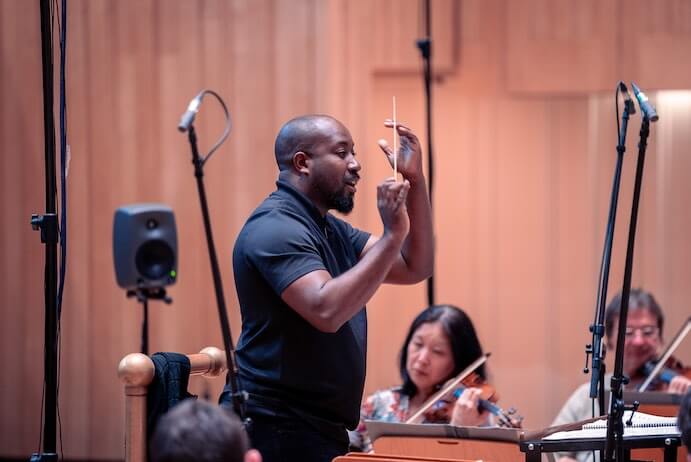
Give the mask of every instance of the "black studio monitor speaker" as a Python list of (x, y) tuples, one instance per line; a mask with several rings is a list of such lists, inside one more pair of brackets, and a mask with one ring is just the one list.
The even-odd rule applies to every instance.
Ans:
[(117, 284), (126, 290), (146, 289), (158, 289), (175, 283), (177, 274), (177, 240), (175, 218), (171, 208), (162, 204), (149, 203), (128, 205), (118, 208), (115, 213), (113, 228), (113, 252)]

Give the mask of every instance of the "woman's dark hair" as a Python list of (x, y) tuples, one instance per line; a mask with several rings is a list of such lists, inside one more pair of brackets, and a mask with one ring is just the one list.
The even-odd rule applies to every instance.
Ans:
[[(629, 295), (629, 303), (628, 307), (630, 311), (640, 309), (647, 309), (656, 319), (660, 337), (662, 339), (664, 320), (664, 315), (658, 303), (652, 294), (639, 288), (637, 289), (631, 289)], [(607, 307), (605, 313), (605, 324), (606, 336), (610, 339), (612, 338), (614, 326), (614, 321), (618, 320), (619, 316), (622, 299), (622, 294), (618, 293), (610, 302)]]
[[(464, 311), (454, 305), (434, 305), (427, 308), (416, 317), (410, 327), (401, 350), (399, 368), (402, 381), (402, 392), (409, 396), (414, 396), (417, 392), (417, 388), (408, 374), (406, 366), (408, 346), (414, 334), (421, 325), (427, 323), (439, 322), (448, 337), (450, 343), (454, 361), (454, 368), (452, 374), (443, 381), (445, 381), (457, 375), (464, 369), (483, 354), (482, 348), (471, 320)], [(484, 381), (487, 377), (484, 364), (475, 370)]]

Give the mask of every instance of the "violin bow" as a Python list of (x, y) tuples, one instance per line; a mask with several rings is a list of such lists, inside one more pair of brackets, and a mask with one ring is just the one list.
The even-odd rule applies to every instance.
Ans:
[(415, 423), (419, 417), (429, 410), (430, 407), (456, 387), (464, 379), (473, 372), (480, 366), (486, 362), (491, 353), (488, 352), (482, 355), (467, 367), (457, 376), (445, 385), (441, 390), (436, 393), (425, 402), (418, 411), (417, 411), (409, 418), (404, 422), (407, 424)]
[(644, 392), (663, 367), (668, 359), (685, 338), (691, 329), (691, 317), (689, 317), (679, 330), (663, 353), (655, 366), (643, 383), (639, 386), (638, 391)]

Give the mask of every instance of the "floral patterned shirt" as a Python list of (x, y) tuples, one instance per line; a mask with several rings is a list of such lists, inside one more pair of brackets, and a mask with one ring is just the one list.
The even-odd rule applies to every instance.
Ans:
[(350, 443), (351, 449), (366, 452), (372, 452), (372, 443), (368, 435), (364, 420), (373, 420), (396, 423), (405, 421), (408, 415), (410, 400), (408, 395), (403, 394), (400, 387), (394, 387), (394, 388), (378, 391), (368, 397), (361, 406), (360, 422), (355, 430), (349, 432)]
[[(402, 388), (399, 386), (388, 389), (378, 391), (367, 398), (361, 406), (360, 419), (359, 423), (355, 430), (349, 431), (350, 449), (354, 451), (372, 452), (372, 445), (364, 420), (371, 420), (394, 423), (405, 422), (410, 416), (410, 397), (402, 392)], [(425, 416), (421, 423), (449, 424), (449, 417), (444, 413), (433, 413)], [(497, 426), (494, 416), (488, 415), (487, 420), (482, 426)]]

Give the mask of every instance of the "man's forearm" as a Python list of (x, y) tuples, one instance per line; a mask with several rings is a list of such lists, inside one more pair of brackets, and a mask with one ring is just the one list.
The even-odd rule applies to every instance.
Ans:
[(334, 278), (330, 278), (326, 272), (319, 272), (324, 279), (317, 287), (307, 281), (313, 276), (308, 275), (305, 281), (298, 280), (296, 284), (308, 283), (303, 287), (305, 296), (302, 303), (292, 306), (306, 318), (312, 325), (325, 332), (335, 332), (359, 311), (372, 297), (384, 280), (400, 253), (401, 240), (391, 236), (383, 235), (357, 264), (344, 273)]
[(410, 229), (401, 249), (401, 254), (408, 268), (411, 279), (416, 279), (409, 282), (418, 282), (431, 276), (434, 269), (434, 238), (431, 207), (424, 177), (419, 182), (411, 183), (411, 188), (408, 195), (407, 204), (408, 215), (410, 219)]

